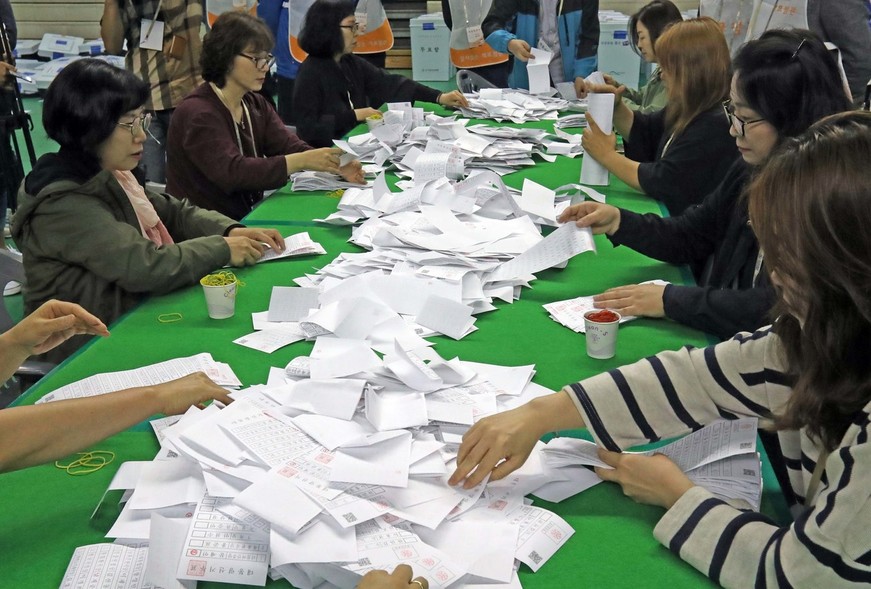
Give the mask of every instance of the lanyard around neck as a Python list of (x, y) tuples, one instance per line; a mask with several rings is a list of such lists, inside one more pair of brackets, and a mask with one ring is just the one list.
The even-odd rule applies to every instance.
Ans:
[[(233, 128), (235, 132), (240, 154), (244, 156), (244, 150), (237, 124), (233, 116), (233, 111), (231, 106), (220, 88), (210, 81), (210, 86), (230, 113)], [(259, 157), (256, 147), (256, 144), (253, 133), (253, 126), (251, 120), (250, 113), (243, 99), (241, 104), (248, 128), (248, 131), (254, 153), (254, 157)]]

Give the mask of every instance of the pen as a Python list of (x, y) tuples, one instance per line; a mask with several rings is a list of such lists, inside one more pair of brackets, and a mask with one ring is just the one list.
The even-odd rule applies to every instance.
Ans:
[(20, 74), (14, 71), (9, 70), (8, 73), (9, 74), (28, 83), (34, 83), (34, 80), (31, 78), (22, 74)]

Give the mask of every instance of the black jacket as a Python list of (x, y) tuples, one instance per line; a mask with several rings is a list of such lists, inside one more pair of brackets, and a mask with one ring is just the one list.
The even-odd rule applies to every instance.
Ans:
[(648, 114), (635, 112), (633, 125), (628, 138), (624, 138), (625, 155), (630, 159), (641, 163), (638, 170), (639, 183), (646, 194), (664, 203), (672, 215), (680, 214), (689, 206), (700, 203), (705, 196), (715, 190), (728, 171), (738, 152), (734, 140), (729, 133), (729, 123), (721, 107), (717, 106), (696, 116), (683, 131), (672, 140), (664, 155), (662, 154), (670, 135), (666, 129), (666, 109)]
[(609, 238), (614, 245), (625, 245), (650, 257), (670, 263), (690, 265), (700, 286), (694, 287), (671, 285), (666, 287), (664, 295), (664, 314), (673, 320), (716, 335), (725, 340), (740, 331), (753, 331), (770, 322), (769, 314), (774, 302), (774, 292), (764, 268), (755, 269), (760, 246), (748, 222), (747, 204), (743, 193), (752, 173), (749, 167), (740, 157), (733, 162), (721, 184), (698, 205), (675, 217), (664, 218), (653, 214), (639, 214), (621, 209), (620, 229)]
[(354, 54), (342, 56), (338, 64), (334, 59), (309, 56), (300, 66), (294, 89), (294, 107), (296, 111), (298, 136), (314, 147), (330, 147), (334, 139), (340, 138), (358, 124), (353, 109), (367, 107), (377, 108), (386, 102), (412, 102), (417, 100), (436, 103), (441, 92), (397, 74), (390, 74)]

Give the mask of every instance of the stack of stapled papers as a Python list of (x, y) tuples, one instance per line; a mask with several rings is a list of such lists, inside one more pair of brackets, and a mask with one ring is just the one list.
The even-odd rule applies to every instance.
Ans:
[[(473, 586), (518, 587), (517, 568), (524, 562), (535, 572), (573, 535), (573, 529), (558, 515), (531, 505), (525, 495), (555, 482), (568, 481), (542, 459), (543, 444), (537, 444), (526, 464), (506, 479), (468, 489), (447, 485), (462, 434), (474, 421), (550, 392), (532, 383), (533, 366), (509, 367), (443, 359), (425, 347), (408, 351), (397, 345), (382, 357), (355, 352), (350, 341), (322, 335), (306, 369), (232, 394), (236, 401), (225, 407), (191, 408), (183, 417), (159, 420), (161, 450), (152, 462), (124, 463), (109, 488), (126, 491), (122, 513), (106, 535), (117, 543), (81, 547), (74, 555), (62, 586), (134, 579), (127, 586), (177, 586), (199, 580), (263, 585), (268, 577), (288, 579), (295, 587), (355, 587), (362, 575), (375, 568), (391, 569), (404, 562), (429, 579), (432, 588)], [(113, 567), (96, 566), (111, 560)]]

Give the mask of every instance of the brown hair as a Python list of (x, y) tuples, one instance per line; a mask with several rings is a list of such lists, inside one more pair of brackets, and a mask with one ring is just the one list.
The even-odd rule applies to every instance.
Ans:
[(246, 12), (230, 11), (222, 14), (215, 20), (210, 31), (204, 37), (200, 59), (203, 79), (222, 88), (226, 85), (226, 76), (231, 69), (236, 56), (250, 47), (256, 52), (267, 52), (272, 50), (275, 44), (271, 31), (265, 21)]
[(666, 29), (656, 42), (655, 51), (660, 68), (667, 77), (668, 104), (666, 114), (668, 126), (676, 136), (698, 115), (720, 104), (728, 96), (731, 77), (731, 63), (729, 50), (724, 36), (717, 22), (710, 18), (704, 17), (675, 23)]
[(788, 371), (793, 380), (793, 392), (783, 415), (776, 420), (779, 429), (805, 428), (829, 450), (835, 449), (857, 413), (871, 400), (871, 233), (871, 174), (867, 173), (871, 155), (871, 113), (854, 111), (825, 117), (797, 138), (785, 141), (750, 186), (750, 216), (774, 282), (780, 284), (774, 330), (782, 339)]

